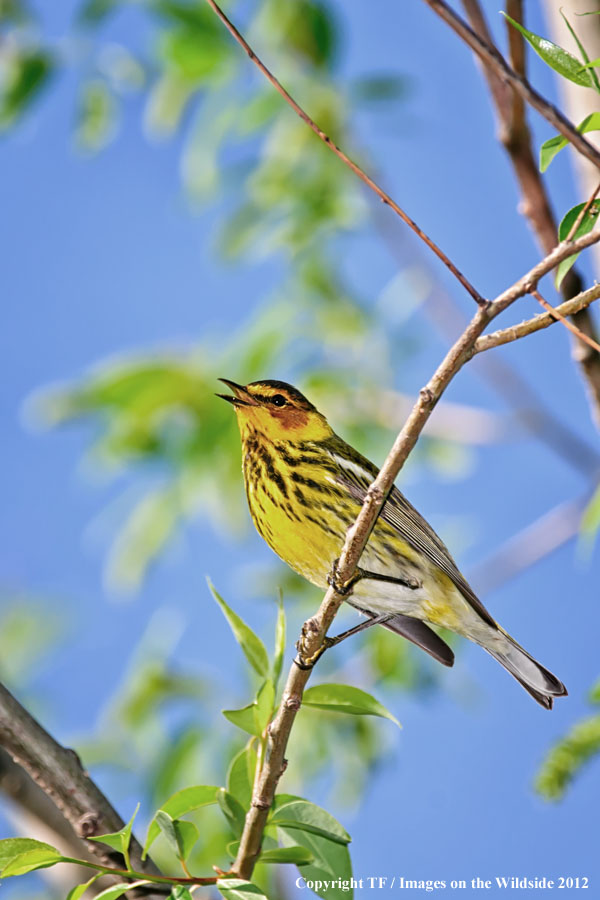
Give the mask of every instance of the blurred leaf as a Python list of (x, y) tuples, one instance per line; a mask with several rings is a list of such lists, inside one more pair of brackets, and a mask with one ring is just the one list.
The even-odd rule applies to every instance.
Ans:
[(48, 81), (55, 65), (49, 53), (40, 49), (21, 49), (10, 57), (0, 97), (0, 131), (5, 130), (14, 124), (17, 119), (22, 116)]
[[(192, 811), (217, 802), (217, 792), (219, 788), (213, 785), (200, 785), (182, 789), (170, 797), (160, 808), (157, 812), (164, 811), (173, 819), (178, 819), (182, 816)], [(160, 827), (154, 818), (149, 826), (143, 853), (143, 859), (147, 856), (148, 850), (160, 832)]]
[(245, 811), (237, 799), (231, 794), (221, 787), (217, 793), (217, 802), (235, 837), (240, 839), (245, 823)]
[(269, 820), (269, 824), (275, 825), (289, 829), (297, 829), (319, 835), (330, 841), (343, 844), (349, 843), (351, 839), (346, 831), (335, 818), (323, 809), (308, 801), (301, 799), (280, 804), (276, 802), (274, 810)]
[(200, 836), (197, 827), (191, 822), (174, 819), (167, 813), (163, 810), (158, 810), (154, 819), (163, 833), (169, 845), (175, 854), (179, 859), (186, 860)]
[(538, 792), (548, 800), (557, 800), (561, 798), (570, 784), (588, 762), (600, 753), (600, 715), (594, 715), (575, 724), (566, 736), (556, 744), (547, 755), (536, 778), (535, 785)]
[(588, 545), (592, 546), (600, 526), (600, 486), (598, 486), (591, 499), (585, 509), (581, 521), (580, 530)]
[(542, 60), (560, 75), (581, 86), (593, 87), (593, 80), (589, 72), (583, 68), (583, 63), (570, 53), (547, 39), (529, 31), (505, 13), (501, 13), (525, 38)]
[(327, 710), (347, 713), (357, 715), (370, 715), (379, 716), (390, 720), (400, 727), (398, 720), (382, 704), (369, 694), (356, 687), (340, 684), (325, 683), (310, 688), (304, 693), (302, 703), (305, 705)]
[[(590, 232), (596, 223), (597, 218), (600, 211), (600, 200), (594, 200), (575, 231), (572, 238), (574, 240)], [(563, 218), (559, 226), (558, 232), (559, 242), (566, 240), (581, 211), (582, 211), (588, 203), (580, 203), (567, 212)], [(574, 264), (580, 253), (576, 253), (564, 260), (557, 267), (555, 279), (555, 285), (558, 290), (565, 276)]]
[[(569, 144), (568, 140), (559, 134), (549, 139), (542, 144), (540, 148), (540, 156), (539, 167), (541, 172), (545, 172), (556, 155), (565, 147)], [(592, 112), (583, 119), (581, 123), (577, 126), (577, 131), (582, 134), (593, 131), (600, 131), (600, 112)]]
[(239, 802), (244, 809), (249, 809), (251, 801), (254, 777), (257, 760), (257, 754), (252, 742), (250, 743), (234, 757), (230, 765), (227, 777), (227, 789)]
[(207, 579), (209, 589), (225, 616), (237, 641), (240, 645), (248, 661), (257, 674), (266, 677), (269, 671), (269, 659), (264, 645), (260, 639), (250, 628), (226, 603), (216, 590), (210, 580)]
[(79, 23), (85, 26), (96, 26), (100, 24), (113, 12), (121, 5), (122, 0), (86, 0), (79, 8), (77, 14), (77, 19)]
[(179, 29), (165, 33), (162, 37), (160, 53), (168, 69), (174, 70), (186, 80), (198, 85), (221, 73), (223, 64), (228, 61), (230, 47), (219, 31), (218, 37), (212, 33), (205, 39), (201, 40), (197, 31)]
[(75, 138), (77, 145), (84, 151), (93, 153), (98, 152), (108, 145), (115, 135), (116, 106), (115, 99), (104, 80), (97, 79), (83, 84), (76, 114)]
[(113, 542), (107, 565), (107, 578), (109, 585), (120, 591), (131, 592), (139, 588), (150, 565), (171, 538), (181, 516), (177, 490), (171, 485), (150, 492), (135, 506), (126, 522)]
[(172, 889), (170, 896), (171, 900), (193, 900), (192, 896), (189, 890), (182, 885), (175, 885)]
[(222, 896), (228, 900), (270, 900), (260, 888), (252, 883), (240, 879), (226, 878), (222, 878), (217, 881), (216, 886)]
[(356, 102), (366, 103), (398, 101), (404, 99), (408, 91), (408, 83), (405, 77), (397, 75), (371, 75), (356, 79), (352, 87), (352, 95)]

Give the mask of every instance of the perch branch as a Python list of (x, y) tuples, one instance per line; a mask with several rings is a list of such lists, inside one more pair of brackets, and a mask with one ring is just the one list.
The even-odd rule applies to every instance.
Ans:
[[(569, 244), (563, 243), (491, 303), (479, 308), (463, 333), (451, 348), (428, 383), (421, 389), (419, 397), (399, 434), (378, 475), (369, 488), (357, 519), (348, 531), (338, 562), (338, 578), (341, 583), (348, 582), (354, 573), (373, 527), (395, 480), (443, 392), (465, 363), (473, 356), (476, 343), (489, 322), (520, 297), (534, 289), (540, 279), (573, 252), (573, 247), (584, 242), (586, 247), (600, 239), (599, 232), (589, 234)], [(258, 773), (254, 783), (251, 807), (247, 814), (238, 853), (232, 869), (240, 878), (250, 878), (259, 855), (265, 826), (279, 780), (286, 767), (285, 752), (295, 717), (301, 706), (303, 692), (312, 671), (292, 664), (277, 714), (269, 726), (265, 761)], [(331, 624), (345, 597), (332, 586), (327, 591), (316, 615), (305, 623), (300, 644), (302, 658), (309, 658), (318, 651)]]

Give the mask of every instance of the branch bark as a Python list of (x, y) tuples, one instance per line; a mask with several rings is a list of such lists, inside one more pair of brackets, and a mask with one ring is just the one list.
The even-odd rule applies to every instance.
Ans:
[(534, 89), (525, 78), (510, 67), (495, 47), (480, 36), (443, 0), (423, 0), (442, 20), (446, 22), (493, 72), (500, 80), (509, 82), (517, 93), (530, 105), (534, 108), (587, 159), (598, 169), (600, 169), (600, 154), (592, 144), (577, 131), (574, 126), (555, 106), (551, 104)]
[[(22, 767), (50, 798), (72, 828), (74, 837), (84, 840), (89, 837), (117, 831), (125, 824), (106, 798), (84, 770), (78, 756), (74, 751), (60, 745), (19, 703), (6, 687), (0, 684), (0, 744), (17, 764)], [(130, 847), (131, 863), (136, 870), (158, 875), (159, 873), (150, 860), (142, 861), (142, 848), (133, 837)], [(116, 860), (121, 861), (121, 857), (112, 853), (108, 847), (96, 842), (86, 842), (87, 850), (104, 865), (113, 866)], [(144, 896), (153, 900), (164, 900), (164, 893), (159, 890), (144, 891)]]
[[(479, 56), (494, 104), (499, 128), (499, 137), (509, 156), (521, 193), (521, 209), (544, 253), (549, 253), (556, 244), (557, 225), (546, 188), (533, 153), (531, 136), (521, 95), (517, 93), (517, 83), (502, 80), (490, 59)], [(600, 356), (592, 346), (599, 341), (591, 312), (584, 308), (575, 312), (573, 323), (578, 332), (572, 341), (572, 356), (579, 366), (586, 385), (593, 417), (600, 428)], [(475, 35), (499, 57), (487, 25), (479, 0), (463, 0), (463, 5)], [(525, 70), (525, 46), (523, 37), (507, 22), (507, 31), (511, 60), (515, 76), (524, 80)], [(582, 281), (572, 268), (561, 284), (561, 292), (566, 301), (581, 292)], [(523, 22), (523, 3), (519, 0), (510, 0), (507, 11), (515, 21)], [(589, 190), (588, 207), (598, 192), (598, 187)], [(579, 157), (594, 174), (594, 184), (597, 180), (597, 170)]]
[(586, 291), (554, 308), (552, 312), (548, 311), (515, 325), (481, 336), (475, 343), (474, 352), (477, 353), (512, 342), (544, 329), (559, 321), (559, 317), (571, 316), (588, 306), (600, 297), (600, 284), (596, 284)]

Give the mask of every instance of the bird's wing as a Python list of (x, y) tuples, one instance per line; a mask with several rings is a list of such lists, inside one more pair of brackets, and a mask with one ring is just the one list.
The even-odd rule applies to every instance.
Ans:
[[(460, 592), (482, 618), (493, 627), (498, 626), (458, 569), (446, 546), (426, 521), (394, 485), (381, 512), (380, 517), (394, 528), (402, 539), (412, 547), (423, 554), (451, 579)], [(369, 486), (377, 473), (376, 468), (366, 460), (362, 463), (345, 461), (341, 455), (336, 454), (335, 459), (339, 466), (336, 480), (358, 502), (362, 504)]]
[[(429, 654), (440, 663), (449, 667), (454, 665), (454, 653), (438, 634), (431, 629), (425, 622), (410, 616), (399, 614), (380, 624), (386, 628), (408, 640)], [(365, 615), (374, 618), (375, 614), (352, 603), (350, 599), (353, 606)]]

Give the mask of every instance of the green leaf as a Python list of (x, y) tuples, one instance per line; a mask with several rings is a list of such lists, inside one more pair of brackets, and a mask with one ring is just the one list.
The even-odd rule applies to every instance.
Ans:
[(569, 785), (585, 764), (600, 753), (600, 714), (585, 719), (575, 724), (570, 731), (548, 754), (542, 765), (535, 784), (537, 790), (548, 800), (556, 800), (561, 798)]
[(352, 868), (349, 850), (347, 846), (328, 840), (322, 836), (304, 831), (282, 828), (278, 828), (277, 832), (282, 843), (287, 846), (294, 846), (301, 845), (314, 855), (313, 863), (301, 867), (302, 877), (315, 883), (315, 892), (326, 900), (345, 900), (352, 897), (353, 891), (345, 890), (344, 881), (347, 887), (352, 875)]
[(258, 733), (258, 735), (262, 735), (271, 718), (273, 711), (275, 696), (275, 688), (273, 682), (268, 678), (259, 690), (254, 706), (255, 721)]
[[(201, 785), (185, 788), (175, 793), (157, 810), (166, 812), (171, 818), (176, 819), (194, 810), (217, 802), (217, 796), (218, 786), (212, 785)], [(143, 852), (143, 858), (146, 858), (149, 848), (160, 832), (160, 828), (154, 817), (149, 827)]]
[(16, 120), (23, 114), (47, 82), (53, 70), (54, 64), (52, 58), (44, 51), (37, 49), (20, 49), (8, 58), (7, 70), (2, 85), (3, 89), (0, 95), (0, 131), (13, 125)]
[(217, 889), (226, 900), (269, 900), (261, 889), (257, 885), (240, 879), (219, 879), (216, 884)]
[(236, 838), (240, 838), (245, 824), (245, 811), (237, 799), (231, 794), (221, 787), (217, 793), (217, 800), (223, 814)]
[(600, 485), (594, 493), (590, 501), (584, 510), (580, 526), (581, 535), (585, 539), (588, 546), (592, 545), (600, 526)]
[(254, 736), (260, 737), (261, 733), (258, 727), (256, 717), (256, 701), (238, 710), (222, 710), (222, 713), (226, 719), (247, 733)]
[(295, 800), (276, 807), (269, 821), (273, 825), (310, 832), (326, 838), (330, 841), (346, 845), (351, 839), (347, 832), (336, 819), (323, 809), (306, 800)]
[(193, 900), (192, 896), (189, 890), (182, 885), (175, 885), (172, 889), (170, 896), (171, 900)]
[(142, 881), (120, 883), (106, 889), (95, 896), (94, 900), (116, 900), (130, 890), (143, 885), (149, 884), (149, 882), (145, 880), (140, 880)]
[(11, 859), (2, 869), (1, 876), (3, 878), (25, 874), (38, 869), (50, 867), (63, 860), (64, 858), (57, 850), (48, 845), (47, 848), (42, 848), (32, 849), (18, 855)]
[[(588, 233), (593, 229), (600, 210), (600, 200), (595, 200), (592, 204), (580, 223), (572, 237), (573, 240), (582, 236)], [(565, 241), (570, 233), (572, 228), (580, 213), (587, 204), (585, 203), (580, 203), (567, 212), (563, 218), (559, 226), (558, 233), (559, 241)], [(561, 262), (557, 268), (555, 279), (555, 284), (558, 290), (563, 279), (575, 262), (580, 253), (576, 253)]]
[(128, 868), (129, 866), (128, 854), (133, 824), (138, 811), (141, 804), (138, 803), (134, 812), (130, 820), (122, 829), (117, 832), (87, 838), (89, 840), (96, 841), (107, 845), (121, 853), (125, 857)]
[(530, 31), (503, 12), (504, 17), (521, 33), (541, 59), (555, 71), (562, 76), (579, 85), (587, 87), (593, 87), (593, 80), (589, 72), (583, 66), (583, 62), (567, 51), (550, 41)]
[[(561, 135), (556, 135), (543, 143), (540, 149), (540, 154), (539, 167), (541, 172), (545, 172), (556, 155), (569, 144), (569, 140)], [(600, 112), (594, 112), (586, 116), (578, 126), (576, 130), (582, 134), (593, 131), (600, 131)]]
[(302, 705), (315, 707), (320, 709), (341, 712), (356, 715), (370, 715), (379, 716), (390, 720), (400, 727), (398, 720), (378, 701), (374, 697), (360, 689), (349, 685), (325, 683), (308, 689), (303, 696)]
[(264, 677), (268, 676), (269, 664), (267, 652), (261, 640), (237, 614), (229, 607), (218, 593), (209, 579), (208, 586), (226, 618), (249, 663), (258, 674)]
[(296, 845), (289, 847), (280, 847), (273, 849), (262, 851), (258, 860), (260, 863), (277, 864), (281, 863), (286, 864), (307, 865), (313, 862), (315, 858), (313, 853), (307, 848)]
[(275, 635), (275, 648), (272, 672), (272, 680), (276, 688), (280, 678), (285, 650), (286, 636), (286, 619), (284, 607), (282, 591), (279, 592), (278, 612)]
[[(590, 60), (583, 44), (567, 18), (561, 7), (560, 12), (561, 16), (565, 24), (577, 46), (582, 58), (586, 65), (587, 68)], [(600, 84), (596, 73), (592, 69), (591, 73), (593, 81), (593, 85), (596, 91), (600, 91)]]
[(172, 818), (170, 815), (163, 810), (158, 810), (155, 816), (155, 820), (159, 826), (171, 848), (179, 859), (186, 860), (199, 838), (199, 831), (194, 823)]
[(9, 838), (0, 840), (0, 872), (12, 860), (25, 853), (34, 850), (60, 852), (47, 843), (38, 841), (30, 838)]
[(600, 704), (600, 680), (598, 680), (592, 687), (589, 694), (589, 699), (591, 703), (596, 704)]
[(77, 885), (70, 890), (65, 900), (79, 900), (85, 892), (94, 882), (103, 877), (104, 873), (100, 872), (91, 877), (87, 882)]
[(257, 760), (257, 754), (254, 745), (250, 743), (234, 757), (230, 765), (227, 777), (227, 789), (239, 802), (244, 809), (248, 809), (251, 802), (253, 783)]

